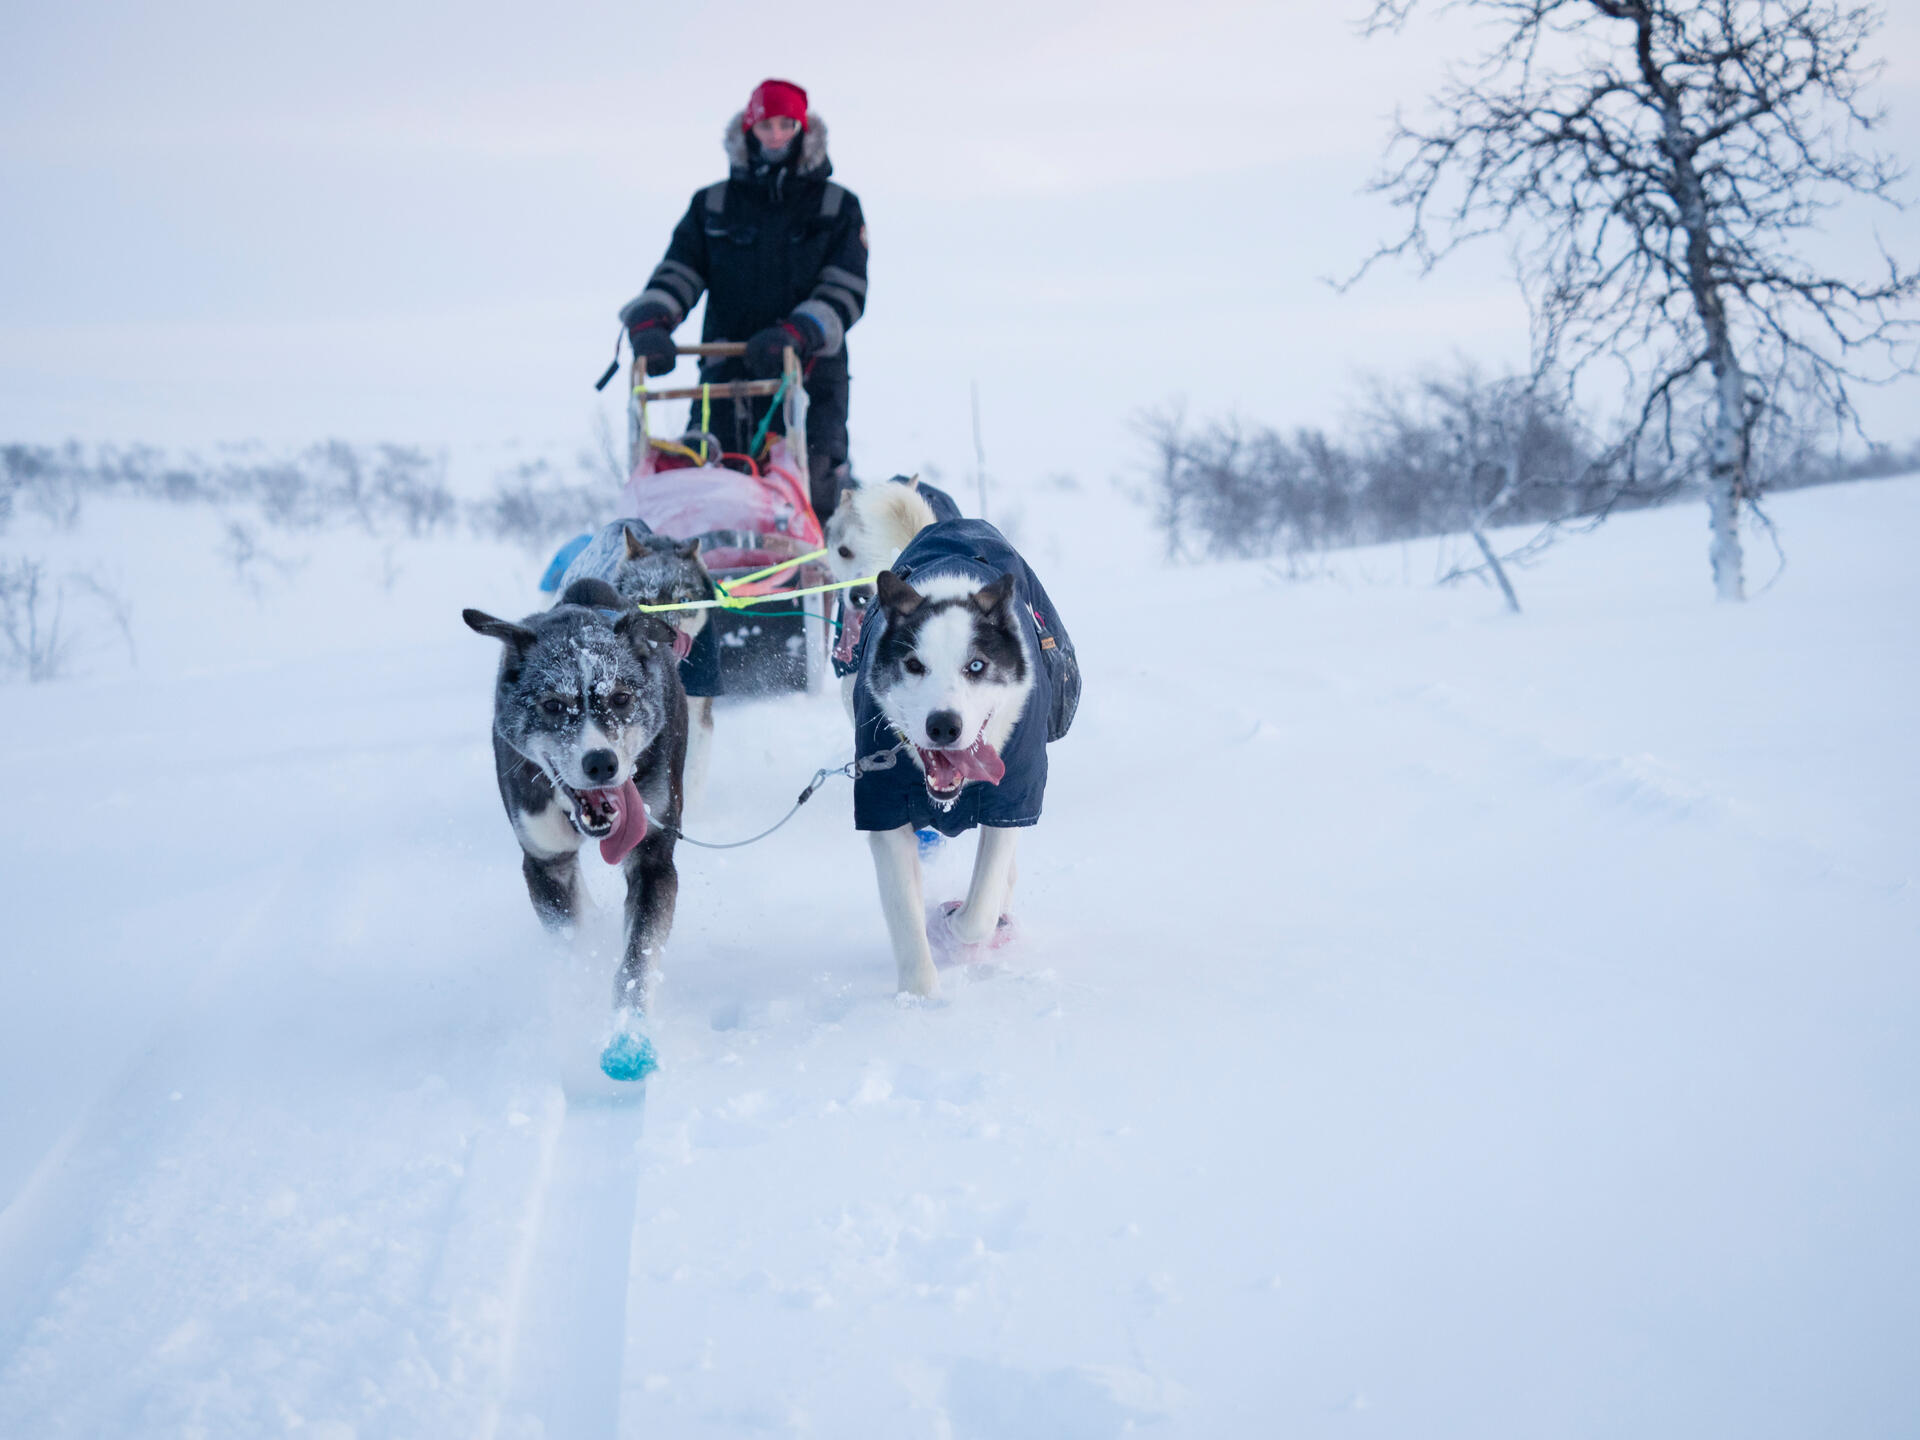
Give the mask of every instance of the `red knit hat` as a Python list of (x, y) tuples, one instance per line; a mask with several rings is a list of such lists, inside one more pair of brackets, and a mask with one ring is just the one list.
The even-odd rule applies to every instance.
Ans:
[(743, 117), (743, 129), (751, 129), (754, 124), (771, 117), (784, 117), (797, 121), (804, 130), (807, 116), (808, 102), (806, 91), (791, 82), (769, 78), (756, 87), (751, 95)]

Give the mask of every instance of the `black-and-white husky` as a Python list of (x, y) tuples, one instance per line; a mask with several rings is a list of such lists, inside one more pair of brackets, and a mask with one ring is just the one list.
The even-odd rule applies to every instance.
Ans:
[[(1071, 643), (1039, 580), (997, 529), (984, 521), (957, 519), (928, 525), (877, 578), (876, 597), (860, 647), (854, 701), (859, 772), (855, 787), (855, 824), (870, 835), (883, 909), (896, 958), (900, 990), (925, 995), (937, 989), (934, 948), (966, 959), (1011, 934), (1006, 909), (1015, 876), (1016, 833), (1040, 818), (1047, 775), (1047, 744), (1067, 733), (1081, 686)], [(916, 830), (930, 827), (953, 837), (977, 826), (982, 832), (967, 899), (926, 913)]]
[(603, 580), (581, 580), (568, 587), (555, 607), (513, 623), (470, 608), (462, 613), (467, 626), (504, 644), (495, 690), (493, 741), (500, 794), (523, 855), (523, 873), (535, 912), (550, 929), (571, 928), (583, 901), (578, 853), (587, 840), (598, 841), (603, 859), (623, 867), (627, 884), (625, 945), (613, 988), (615, 1027), (600, 1064), (614, 1080), (640, 1080), (656, 1065), (644, 1023), (651, 969), (670, 933), (677, 894), (674, 848), (681, 816), (688, 715), (670, 626), (635, 610)]

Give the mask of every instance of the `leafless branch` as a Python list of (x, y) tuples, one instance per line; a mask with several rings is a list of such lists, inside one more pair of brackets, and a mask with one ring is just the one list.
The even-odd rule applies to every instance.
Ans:
[[(1461, 246), (1493, 232), (1517, 235), (1516, 264), (1539, 321), (1538, 351), (1572, 377), (1602, 360), (1623, 368), (1640, 397), (1629, 455), (1660, 451), (1665, 468), (1697, 462), (1715, 511), (1715, 572), (1723, 596), (1740, 593), (1737, 509), (1751, 500), (1753, 431), (1790, 386), (1818, 393), (1837, 424), (1859, 425), (1850, 389), (1916, 373), (1920, 332), (1908, 309), (1920, 292), (1920, 274), (1882, 248), (1873, 273), (1846, 276), (1818, 269), (1799, 245), (1841, 200), (1863, 198), (1898, 210), (1899, 167), (1867, 143), (1883, 116), (1864, 97), (1880, 68), (1865, 55), (1880, 18), (1872, 6), (1836, 0), (1457, 0), (1433, 7), (1491, 19), (1494, 37), (1485, 51), (1448, 75), (1425, 119), (1396, 118), (1385, 167), (1371, 186), (1406, 215), (1399, 235), (1375, 248), (1346, 283), (1395, 258), (1428, 272)], [(1370, 34), (1403, 27), (1420, 0), (1379, 0), (1365, 27)]]

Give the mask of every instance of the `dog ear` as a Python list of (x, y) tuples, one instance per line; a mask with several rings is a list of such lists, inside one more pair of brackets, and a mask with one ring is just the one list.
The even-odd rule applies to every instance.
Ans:
[(1013, 591), (1014, 575), (1008, 571), (987, 586), (971, 595), (970, 600), (982, 615), (991, 616), (1008, 604)]
[(531, 646), (537, 638), (534, 632), (526, 627), (503, 620), (473, 608), (466, 608), (462, 613), (465, 623), (477, 633), (499, 640), (518, 649), (524, 649)]
[(850, 502), (854, 492), (853, 487), (843, 487), (839, 493), (836, 504), (836, 510), (846, 507)]
[(647, 623), (654, 618), (635, 609), (629, 609), (616, 620), (613, 627), (615, 633), (632, 644), (637, 640), (647, 641), (648, 648), (652, 648), (653, 640), (647, 633)]
[(920, 485), (920, 477), (917, 472), (906, 481), (906, 485), (908, 489), (917, 493)]
[(702, 543), (700, 537), (695, 537), (676, 546), (676, 553), (680, 558), (690, 560), (697, 559), (700, 553)]
[(890, 613), (903, 616), (910, 615), (924, 603), (925, 597), (890, 570), (881, 570), (875, 580), (878, 601)]
[(628, 559), (636, 559), (645, 554), (647, 550), (640, 537), (629, 527), (623, 527), (623, 533), (625, 545), (625, 554)]
[(623, 637), (637, 651), (650, 652), (671, 641), (672, 635), (671, 626), (659, 617), (636, 610), (629, 610), (614, 623), (615, 633)]

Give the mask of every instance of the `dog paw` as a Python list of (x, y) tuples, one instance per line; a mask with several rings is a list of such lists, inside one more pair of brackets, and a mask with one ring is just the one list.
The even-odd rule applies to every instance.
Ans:
[(658, 1068), (658, 1059), (651, 1040), (639, 1029), (635, 1018), (623, 1017), (613, 1035), (603, 1048), (599, 1067), (607, 1077), (616, 1081), (633, 1082), (643, 1080)]
[(982, 961), (1017, 941), (1018, 930), (1010, 915), (1000, 914), (994, 932), (983, 941), (968, 942), (957, 935), (954, 924), (963, 903), (956, 900), (946, 902), (928, 913), (926, 929), (930, 946), (937, 963), (944, 965), (970, 964)]

